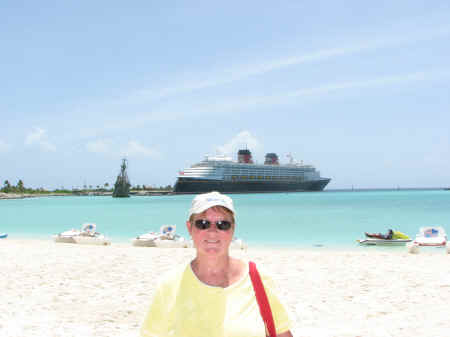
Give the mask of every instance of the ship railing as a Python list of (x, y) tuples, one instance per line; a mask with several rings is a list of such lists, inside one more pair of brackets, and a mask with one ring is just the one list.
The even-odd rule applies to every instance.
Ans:
[(308, 176), (304, 175), (290, 176), (292, 175), (281, 175), (283, 176), (277, 175), (270, 176), (268, 175), (264, 176), (242, 175), (225, 175), (223, 179), (227, 181), (303, 181), (312, 179), (313, 177)]

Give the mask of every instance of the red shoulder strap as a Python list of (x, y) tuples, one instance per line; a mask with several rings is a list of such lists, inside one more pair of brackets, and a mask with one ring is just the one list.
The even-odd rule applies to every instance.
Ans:
[(276, 337), (276, 332), (272, 314), (269, 302), (262, 282), (261, 278), (254, 262), (250, 261), (249, 264), (249, 273), (253, 286), (255, 293), (256, 298), (260, 311), (262, 317), (265, 324), (266, 330), (269, 334), (269, 337)]

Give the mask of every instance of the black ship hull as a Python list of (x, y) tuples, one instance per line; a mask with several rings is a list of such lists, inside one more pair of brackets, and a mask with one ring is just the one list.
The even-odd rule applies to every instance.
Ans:
[(328, 178), (323, 178), (316, 180), (298, 182), (291, 182), (287, 181), (283, 182), (277, 181), (230, 181), (212, 180), (193, 178), (179, 177), (175, 185), (174, 190), (175, 193), (201, 193), (215, 191), (230, 193), (253, 193), (276, 192), (294, 192), (317, 191), (322, 191), (331, 180)]

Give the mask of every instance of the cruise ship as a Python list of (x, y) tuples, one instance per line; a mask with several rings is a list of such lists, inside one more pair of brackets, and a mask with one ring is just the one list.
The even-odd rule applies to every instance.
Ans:
[(238, 161), (236, 162), (229, 157), (223, 156), (205, 156), (204, 160), (185, 169), (179, 172), (174, 188), (174, 193), (200, 193), (212, 191), (217, 191), (229, 193), (246, 193), (281, 192), (322, 191), (331, 179), (320, 177), (320, 172), (316, 170), (314, 166), (301, 164), (294, 161), (290, 155), (290, 162), (284, 165), (280, 164), (276, 153), (266, 153), (264, 164), (257, 164), (253, 163), (251, 152), (247, 149), (242, 149), (238, 151)]

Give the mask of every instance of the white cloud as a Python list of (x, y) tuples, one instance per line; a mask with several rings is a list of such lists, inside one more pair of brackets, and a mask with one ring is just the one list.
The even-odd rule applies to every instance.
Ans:
[[(396, 52), (395, 48), (441, 38), (447, 38), (450, 34), (450, 24), (440, 24), (442, 18), (440, 14), (435, 20), (423, 20), (419, 26), (415, 23), (397, 24), (387, 32), (357, 32), (352, 36), (342, 36), (335, 39), (334, 45), (309, 51), (299, 50), (288, 54), (262, 58), (256, 56), (235, 64), (224, 64), (217, 68), (195, 69), (176, 78), (168, 78), (166, 84), (156, 84), (126, 93), (122, 96), (95, 103), (82, 110), (86, 111), (109, 110), (108, 123), (101, 123), (101, 129), (91, 129), (97, 126), (84, 130), (89, 136), (93, 133), (100, 134), (106, 130), (139, 128), (146, 123), (164, 120), (181, 120), (187, 116), (237, 111), (262, 106), (289, 104), (291, 102), (299, 102), (298, 97), (319, 98), (341, 91), (355, 92), (373, 87), (404, 85), (415, 82), (432, 81), (449, 78), (449, 69), (440, 69), (400, 75), (396, 75), (343, 82), (327, 83), (308, 88), (285, 88), (283, 92), (266, 95), (242, 97), (243, 90), (234, 96), (209, 100), (197, 100), (191, 103), (187, 94), (244, 80), (256, 76), (262, 76), (288, 68), (340, 58), (350, 57), (356, 54), (367, 53), (384, 49)], [(123, 110), (129, 111), (133, 118), (123, 118)], [(179, 99), (164, 100), (164, 98), (185, 95)], [(160, 100), (158, 104), (148, 103)], [(215, 97), (213, 93), (205, 97)], [(113, 119), (111, 116), (111, 111), (115, 112)]]
[(447, 78), (450, 76), (450, 69), (441, 69), (437, 71), (428, 71), (418, 72), (400, 75), (394, 75), (381, 77), (359, 81), (340, 82), (313, 88), (302, 89), (286, 94), (287, 97), (310, 96), (323, 96), (335, 91), (343, 90), (378, 87), (391, 86), (399, 84), (406, 84), (415, 82), (439, 80)]
[(11, 146), (7, 143), (1, 140), (0, 141), (0, 153), (4, 153), (9, 152), (9, 151), (11, 148)]
[(422, 27), (420, 30), (416, 30), (412, 34), (412, 27), (417, 27), (417, 25), (412, 24), (405, 26), (398, 26), (396, 32), (382, 35), (366, 35), (348, 44), (310, 52), (281, 57), (275, 59), (242, 64), (233, 66), (223, 67), (220, 71), (209, 69), (207, 73), (197, 73), (190, 76), (191, 80), (177, 80), (173, 82), (177, 85), (158, 88), (140, 89), (120, 99), (129, 102), (156, 100), (167, 97), (179, 95), (194, 91), (218, 86), (240, 81), (253, 76), (258, 76), (285, 68), (313, 62), (318, 62), (334, 58), (382, 49), (392, 48), (450, 36), (450, 25), (436, 25), (426, 28)]
[[(355, 32), (350, 36), (338, 36), (330, 42), (322, 42), (328, 47), (320, 47), (314, 50), (295, 50), (288, 54), (280, 54), (263, 57), (258, 55), (241, 60), (234, 64), (229, 63), (214, 67), (187, 70), (181, 76), (178, 71), (176, 77), (168, 78), (163, 84), (159, 81), (135, 91), (126, 92), (121, 96), (87, 104), (82, 111), (109, 111), (108, 123), (101, 125), (101, 129), (92, 130), (95, 126), (84, 131), (90, 136), (94, 132), (99, 135), (106, 130), (140, 128), (142, 124), (155, 121), (180, 119), (193, 114), (200, 115), (211, 112), (233, 111), (270, 104), (277, 105), (293, 101), (298, 97), (323, 97), (339, 90), (354, 90), (376, 86), (403, 84), (415, 81), (436, 80), (440, 75), (427, 72), (388, 77), (338, 83), (331, 83), (310, 88), (284, 89), (284, 93), (247, 97), (231, 97), (214, 99), (212, 104), (203, 99), (187, 103), (182, 98), (189, 99), (190, 93), (242, 81), (255, 76), (264, 76), (278, 71), (313, 63), (317, 63), (339, 58), (352, 57), (357, 54), (368, 53), (384, 49), (392, 53), (397, 48), (450, 36), (450, 24), (446, 23), (446, 13), (436, 13), (435, 16), (428, 16), (413, 22), (393, 23), (388, 30), (382, 31)], [(123, 119), (123, 110), (129, 111), (135, 117)], [(179, 99), (165, 100), (167, 97), (186, 96)], [(448, 77), (448, 69), (443, 72), (440, 77)], [(161, 101), (157, 104), (148, 104), (153, 101)]]
[(107, 154), (111, 152), (111, 149), (112, 143), (110, 140), (106, 139), (100, 139), (102, 140), (98, 140), (87, 143), (86, 146), (87, 151), (94, 153), (105, 153)]
[(231, 112), (260, 106), (264, 107), (289, 103), (291, 101), (298, 101), (297, 97), (303, 97), (318, 98), (333, 94), (334, 92), (343, 91), (358, 91), (372, 88), (390, 86), (403, 85), (427, 81), (439, 81), (450, 77), (450, 69), (438, 69), (438, 70), (418, 72), (406, 74), (388, 76), (373, 78), (357, 81), (337, 82), (315, 87), (299, 89), (294, 91), (277, 94), (261, 96), (240, 97), (236, 99), (229, 98), (225, 101), (217, 101), (212, 104), (206, 104), (200, 107), (196, 107), (196, 113), (219, 113), (223, 111)]
[(25, 145), (30, 146), (36, 145), (37, 146), (42, 150), (47, 152), (51, 152), (56, 151), (56, 147), (50, 142), (49, 141), (47, 135), (47, 131), (41, 128), (37, 127), (36, 127), (26, 136), (25, 141)]
[(86, 150), (93, 153), (99, 153), (108, 155), (112, 156), (129, 157), (137, 156), (150, 157), (157, 157), (161, 154), (153, 148), (147, 147), (143, 145), (139, 142), (135, 140), (131, 140), (127, 143), (125, 145), (121, 146), (109, 139), (100, 139), (98, 140), (92, 141), (86, 144)]
[(246, 148), (250, 149), (253, 151), (257, 151), (261, 148), (261, 144), (249, 131), (245, 130), (239, 133), (235, 136), (229, 141), (223, 145), (216, 147), (216, 151), (222, 155), (233, 156), (239, 149)]
[(145, 146), (134, 140), (130, 140), (127, 144), (121, 151), (121, 155), (127, 157), (137, 156), (152, 157), (156, 157), (160, 155), (159, 152), (151, 148)]
[[(372, 88), (405, 87), (416, 83), (441, 81), (450, 79), (450, 68), (438, 68), (432, 70), (382, 76), (351, 81), (328, 83), (312, 87), (300, 88), (268, 95), (263, 95), (232, 97), (227, 97), (220, 99), (216, 99), (212, 102), (207, 102), (203, 101), (192, 104), (188, 107), (180, 102), (159, 107), (156, 109), (135, 115), (133, 119), (120, 120), (107, 124), (103, 124), (101, 130), (89, 130), (89, 134), (98, 133), (103, 132), (106, 128), (110, 130), (119, 129), (131, 129), (138, 128), (147, 123), (155, 121), (174, 119), (182, 120), (187, 117), (211, 115), (225, 113), (230, 114), (260, 107), (266, 108), (270, 106), (276, 106), (294, 103), (298, 104), (300, 97), (310, 99), (326, 98), (339, 92), (345, 92), (351, 94), (360, 94), (362, 90), (368, 90)], [(219, 147), (215, 150), (228, 152), (224, 145)], [(149, 151), (143, 151), (142, 154), (148, 153), (149, 156), (152, 150)], [(130, 145), (130, 150), (132, 150), (133, 145)], [(131, 153), (140, 152), (133, 150)]]

